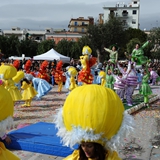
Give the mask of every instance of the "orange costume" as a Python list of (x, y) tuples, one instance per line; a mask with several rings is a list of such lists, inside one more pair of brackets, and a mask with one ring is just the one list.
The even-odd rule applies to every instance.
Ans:
[(25, 73), (29, 74), (33, 74), (31, 75), (36, 76), (34, 74), (30, 69), (32, 65), (32, 64), (31, 60), (27, 60), (27, 62), (26, 62), (24, 67), (25, 71)]
[(48, 61), (44, 60), (46, 61), (43, 61), (40, 67), (39, 73), (38, 73), (37, 77), (43, 79), (45, 79), (48, 83), (50, 80), (50, 76), (46, 73), (46, 69), (48, 65)]
[(57, 82), (58, 88), (58, 92), (61, 92), (63, 84), (63, 72), (62, 68), (63, 62), (61, 61), (59, 61), (56, 66), (55, 75), (54, 76), (56, 84)]
[(78, 81), (83, 83), (84, 84), (92, 84), (93, 78), (93, 76), (92, 76), (90, 68), (96, 63), (96, 59), (95, 57), (91, 57), (91, 53), (92, 51), (90, 47), (86, 46), (84, 46), (82, 52), (83, 56), (80, 56), (80, 61), (82, 66), (82, 70), (79, 73), (78, 77)]

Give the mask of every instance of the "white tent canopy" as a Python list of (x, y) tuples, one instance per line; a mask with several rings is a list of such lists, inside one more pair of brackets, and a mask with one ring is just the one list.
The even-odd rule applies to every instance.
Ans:
[(60, 54), (52, 48), (53, 49), (51, 49), (45, 53), (44, 54), (38, 55), (33, 57), (33, 60), (44, 60), (53, 61), (54, 59), (57, 60), (61, 60), (65, 63), (69, 63), (70, 61), (70, 57), (65, 56)]
[(14, 60), (21, 60), (25, 59), (26, 60), (31, 59), (31, 57), (25, 57), (21, 56), (23, 57), (12, 56), (8, 58), (11, 60), (13, 59)]

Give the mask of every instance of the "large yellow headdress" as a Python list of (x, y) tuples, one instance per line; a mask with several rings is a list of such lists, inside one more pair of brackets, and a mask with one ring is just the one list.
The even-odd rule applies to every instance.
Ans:
[(9, 79), (14, 77), (14, 75), (15, 77), (17, 73), (17, 69), (11, 64), (2, 64), (0, 67), (0, 74), (3, 75), (3, 79)]
[(2, 134), (4, 134), (8, 128), (10, 128), (13, 122), (12, 115), (13, 117), (13, 109), (14, 111), (13, 101), (10, 94), (4, 87), (2, 84), (3, 83), (1, 79), (0, 82), (0, 105), (1, 103), (0, 108), (0, 138), (1, 137), (5, 135), (1, 135)]
[(61, 137), (64, 144), (65, 145), (72, 147), (76, 144), (83, 141), (88, 142), (96, 142), (102, 144), (103, 146), (112, 150), (118, 150), (118, 147), (122, 145), (124, 141), (124, 138), (128, 132), (133, 129), (133, 117), (124, 112), (124, 107), (120, 99), (116, 93), (112, 90), (98, 85), (90, 84), (92, 85), (85, 85), (78, 87), (71, 92), (66, 99), (63, 107), (58, 112), (55, 119), (56, 126), (58, 129), (57, 135)]

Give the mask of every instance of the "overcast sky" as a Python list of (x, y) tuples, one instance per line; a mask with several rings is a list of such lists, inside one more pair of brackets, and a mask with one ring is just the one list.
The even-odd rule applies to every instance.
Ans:
[[(1, 0), (0, 7), (0, 29), (4, 30), (6, 29), (10, 29), (13, 27), (19, 27), (22, 29), (26, 28), (32, 30), (44, 30), (45, 28), (62, 29), (68, 29), (68, 25), (71, 18), (75, 18), (82, 17), (86, 18), (91, 15), (97, 21), (99, 13), (103, 13), (103, 6), (114, 6), (118, 2), (125, 2), (125, 4), (129, 4), (132, 0), (124, 0), (120, 1), (116, 0), (97, 0), (99, 1), (93, 0), (5, 0)], [(140, 0), (140, 30), (145, 28), (148, 30), (154, 27), (160, 26), (160, 0)]]

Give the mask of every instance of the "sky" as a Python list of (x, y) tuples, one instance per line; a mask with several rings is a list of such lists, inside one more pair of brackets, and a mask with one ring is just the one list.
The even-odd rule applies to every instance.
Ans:
[[(39, 30), (44, 30), (47, 28), (60, 29), (64, 29), (68, 30), (68, 25), (71, 18), (76, 18), (81, 17), (88, 18), (88, 16), (92, 16), (96, 20), (98, 19), (99, 13), (103, 13), (103, 6), (115, 6), (117, 2), (124, 2), (128, 5), (132, 0), (97, 0), (99, 1), (93, 0), (5, 0), (1, 0), (0, 7), (0, 29), (4, 30), (9, 29), (13, 27), (18, 27), (22, 29)], [(148, 30), (154, 27), (160, 27), (160, 12), (159, 8), (160, 4), (160, 0), (140, 0), (140, 30)]]

